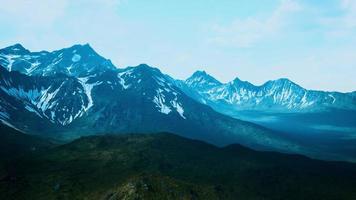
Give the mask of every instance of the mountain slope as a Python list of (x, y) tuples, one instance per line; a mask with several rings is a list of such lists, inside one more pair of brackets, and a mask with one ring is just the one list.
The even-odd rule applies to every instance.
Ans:
[(54, 124), (67, 125), (77, 118), (83, 115), (90, 102), (88, 96), (86, 96), (85, 91), (81, 84), (77, 79), (63, 75), (58, 75), (54, 77), (30, 77), (16, 72), (9, 72), (3, 68), (0, 68), (0, 112), (1, 110), (0, 120), (25, 132), (35, 132), (39, 131), (50, 124)]
[(185, 198), (190, 199), (337, 199), (354, 199), (356, 195), (354, 188), (356, 177), (356, 168), (354, 164), (338, 162), (326, 162), (309, 159), (301, 156), (254, 151), (238, 145), (232, 145), (224, 148), (220, 148), (201, 142), (187, 139), (171, 134), (158, 133), (145, 135), (120, 135), (94, 136), (82, 138), (68, 144), (57, 147), (45, 153), (24, 159), (18, 161), (9, 175), (12, 179), (0, 181), (0, 198), (5, 199), (10, 198), (15, 199), (121, 199), (179, 199)]

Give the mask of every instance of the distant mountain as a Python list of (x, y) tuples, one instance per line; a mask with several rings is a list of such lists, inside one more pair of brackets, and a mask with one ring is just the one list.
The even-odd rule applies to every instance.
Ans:
[(345, 109), (351, 109), (356, 110), (356, 99), (354, 93), (325, 92), (321, 91), (307, 90), (287, 79), (280, 79), (273, 81), (269, 81), (260, 86), (256, 86), (246, 81), (242, 81), (238, 78), (228, 83), (221, 83), (208, 74), (204, 72), (197, 71), (190, 77), (186, 80), (180, 83), (179, 85), (184, 85), (186, 91), (188, 87), (191, 91), (187, 93), (190, 94), (197, 93), (191, 96), (201, 102), (207, 104), (224, 113), (245, 110), (254, 110), (272, 112), (311, 112), (330, 109), (330, 108)]
[(38, 154), (26, 157), (10, 164), (0, 182), (0, 199), (12, 199), (16, 200), (29, 199), (103, 199), (107, 200), (126, 199), (214, 199), (259, 199), (272, 200), (281, 199), (298, 200), (302, 199), (347, 200), (356, 198), (356, 168), (355, 164), (339, 162), (327, 162), (314, 160), (301, 156), (267, 152), (259, 152), (237, 145), (220, 148), (198, 141), (183, 138), (176, 135), (164, 133), (142, 135), (113, 135), (85, 137)]
[[(287, 79), (280, 79), (267, 82), (260, 86), (256, 86), (246, 81), (242, 81), (237, 78), (230, 82), (226, 83), (222, 83), (203, 71), (197, 71), (190, 77), (183, 81), (177, 81), (177, 86), (183, 90), (186, 94), (201, 103), (210, 106), (216, 111), (238, 119), (249, 121), (282, 133), (294, 141), (299, 141), (305, 145), (317, 149), (319, 158), (348, 160), (355, 161), (355, 156), (356, 148), (354, 139), (356, 134), (356, 97), (355, 92), (349, 93), (330, 92), (307, 90)], [(327, 158), (322, 156), (328, 154)]]
[(185, 82), (189, 87), (204, 91), (223, 85), (222, 83), (217, 80), (213, 77), (208, 74), (204, 71), (196, 71), (192, 76), (185, 81)]
[(174, 79), (162, 73), (157, 69), (144, 64), (138, 66), (121, 69), (116, 68), (107, 60), (100, 56), (88, 45), (76, 45), (72, 47), (52, 52), (31, 52), (19, 45), (14, 45), (0, 50), (2, 61), (0, 85), (0, 120), (6, 124), (24, 132), (59, 139), (74, 139), (83, 135), (94, 134), (139, 132), (146, 133), (163, 131), (174, 132), (186, 137), (198, 139), (219, 145), (231, 144), (237, 142), (254, 148), (298, 152), (305, 152), (304, 148), (280, 135), (260, 126), (223, 115), (204, 105), (199, 103), (187, 95), (178, 87)]

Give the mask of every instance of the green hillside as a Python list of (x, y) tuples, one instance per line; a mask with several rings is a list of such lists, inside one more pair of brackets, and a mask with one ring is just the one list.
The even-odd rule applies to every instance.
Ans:
[(224, 148), (220, 148), (198, 141), (183, 138), (172, 134), (160, 133), (144, 135), (120, 135), (92, 136), (78, 139), (71, 143), (56, 147), (46, 152), (33, 154), (12, 163), (12, 168), (0, 182), (0, 199), (128, 199), (245, 199), (356, 199), (356, 165), (347, 163), (317, 161), (300, 156), (266, 152), (257, 152), (238, 145), (232, 145)]
[(48, 149), (54, 145), (52, 143), (44, 139), (33, 136), (27, 135), (20, 132), (7, 126), (0, 124), (0, 159), (0, 163), (3, 162), (12, 160), (18, 158), (19, 156), (23, 156), (29, 153), (41, 152), (42, 151)]

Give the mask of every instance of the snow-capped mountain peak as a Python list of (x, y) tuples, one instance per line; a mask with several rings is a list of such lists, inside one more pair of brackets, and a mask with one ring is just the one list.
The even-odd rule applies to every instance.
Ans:
[[(159, 69), (150, 66), (146, 64), (141, 64), (135, 67), (130, 67), (124, 70), (124, 72), (119, 73), (122, 82), (124, 83), (132, 89), (137, 91), (137, 93), (142, 94), (143, 97), (152, 103), (153, 103), (158, 112), (163, 113), (161, 114), (169, 115), (173, 113), (178, 114), (181, 118), (186, 119), (186, 117), (184, 114), (184, 103), (181, 101), (184, 95), (180, 90), (180, 89), (175, 86), (174, 82), (175, 80), (167, 75), (163, 74)], [(126, 73), (126, 77), (122, 76)]]
[(3, 52), (7, 54), (25, 54), (30, 52), (30, 51), (23, 47), (21, 44), (17, 43), (17, 44), (12, 45), (2, 49), (0, 49), (0, 52)]
[(71, 47), (51, 52), (42, 51), (40, 52), (32, 52), (27, 50), (19, 44), (14, 45), (0, 50), (0, 65), (4, 67), (9, 71), (18, 71), (24, 74), (42, 76), (49, 76), (61, 73), (71, 76), (78, 77), (87, 76), (95, 73), (99, 73), (106, 70), (113, 70), (117, 68), (112, 64), (110, 60), (104, 58), (95, 52), (89, 44), (81, 45), (75, 45)]
[(240, 79), (237, 77), (232, 81), (227, 84), (233, 85), (235, 87), (242, 87), (247, 88), (245, 87), (252, 88), (256, 88), (259, 86), (256, 86), (247, 81), (244, 81)]
[(263, 86), (270, 87), (298, 87), (302, 89), (303, 89), (303, 88), (287, 78), (279, 78), (281, 79), (267, 81), (267, 82), (263, 84)]
[[(228, 109), (227, 113), (233, 110), (264, 110), (283, 112), (300, 112), (324, 109), (331, 107), (338, 108), (356, 109), (355, 103), (356, 101), (355, 96), (351, 94), (333, 93), (328, 92), (307, 90), (297, 84), (286, 78), (269, 81), (260, 86), (253, 85), (252, 83), (235, 78), (234, 80), (225, 84), (212, 84), (205, 78), (209, 76), (208, 80), (216, 80), (212, 77), (203, 72), (198, 72), (184, 82), (186, 87), (195, 92), (186, 92), (193, 98), (200, 102), (205, 103), (205, 102), (214, 108), (221, 110)], [(180, 87), (185, 89), (182, 85)]]
[(215, 87), (221, 85), (222, 83), (217, 80), (213, 77), (208, 74), (204, 71), (196, 71), (196, 72), (192, 74), (192, 76), (187, 79), (186, 79), (185, 83), (191, 87), (197, 87), (195, 88), (205, 89)]

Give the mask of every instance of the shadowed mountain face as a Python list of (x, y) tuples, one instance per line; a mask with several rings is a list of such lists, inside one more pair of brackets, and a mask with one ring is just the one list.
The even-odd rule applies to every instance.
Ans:
[(7, 165), (11, 171), (5, 171), (0, 183), (0, 199), (60, 199), (225, 199), (354, 199), (356, 195), (354, 188), (356, 183), (356, 165), (339, 162), (328, 162), (313, 160), (300, 156), (254, 151), (239, 145), (232, 145), (224, 148), (220, 148), (201, 142), (170, 134), (158, 133), (142, 135), (119, 135), (93, 136), (82, 138), (68, 144), (53, 148), (47, 152), (31, 154)]
[(100, 56), (88, 45), (79, 45), (53, 52), (30, 52), (18, 44), (10, 47), (0, 50), (2, 61), (0, 85), (0, 119), (3, 123), (16, 128), (24, 132), (64, 140), (71, 140), (83, 135), (110, 133), (123, 133), (136, 132), (147, 133), (165, 131), (173, 132), (191, 138), (203, 140), (214, 144), (221, 145), (239, 143), (260, 149), (272, 149), (281, 151), (302, 152), (306, 151), (303, 147), (263, 127), (223, 115), (189, 97), (178, 87), (175, 80), (156, 69), (144, 64), (134, 67), (118, 69), (112, 66), (109, 61)]

